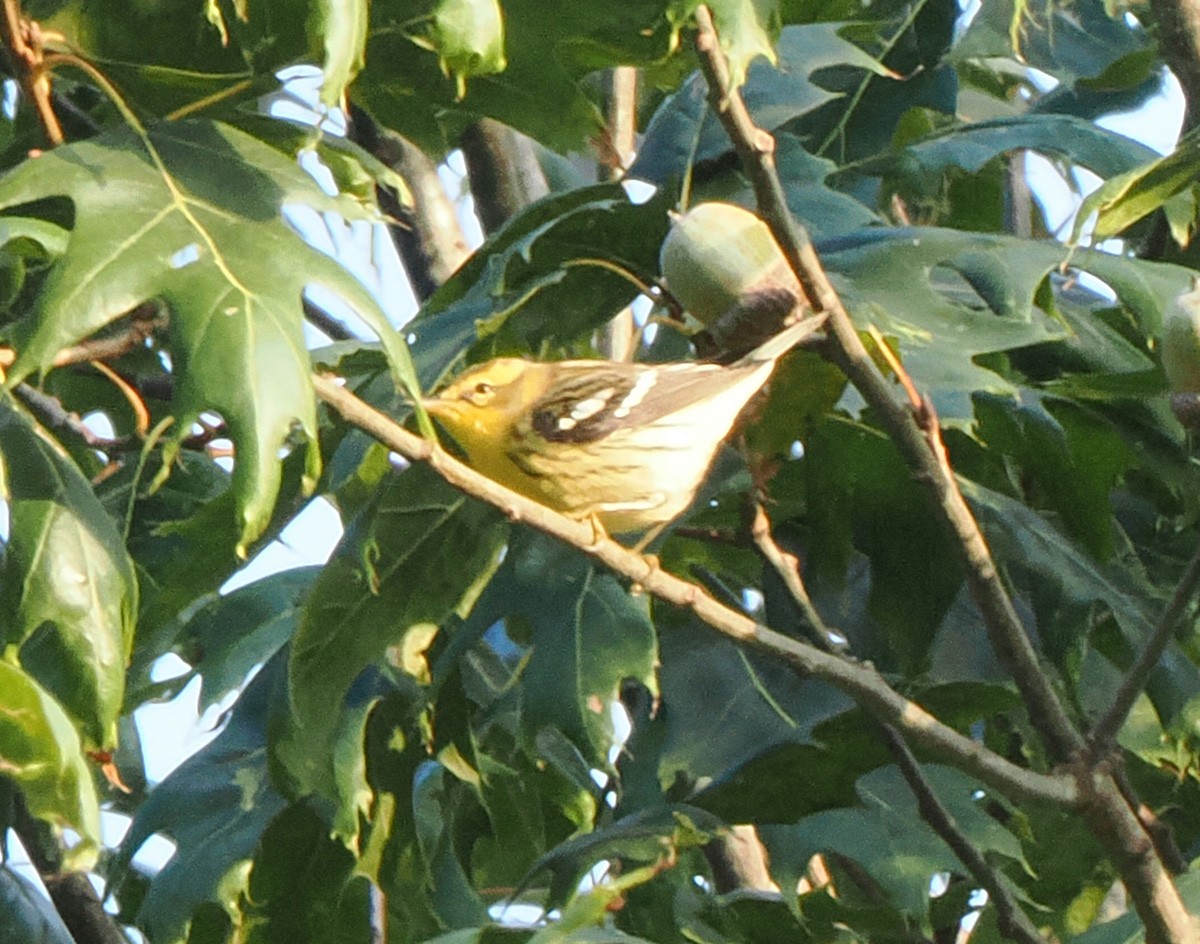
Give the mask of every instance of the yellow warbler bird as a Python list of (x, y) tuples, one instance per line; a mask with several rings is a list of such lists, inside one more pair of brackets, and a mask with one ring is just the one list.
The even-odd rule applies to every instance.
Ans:
[(811, 318), (788, 327), (730, 366), (702, 363), (643, 364), (588, 360), (540, 363), (517, 358), (500, 358), (469, 369), (423, 405), (458, 442), (473, 467), (501, 484), (571, 517), (596, 519), (609, 533), (622, 533), (660, 526), (682, 513), (692, 501), (719, 446), (744, 406), (768, 379), (778, 358), (822, 325), (824, 318)]

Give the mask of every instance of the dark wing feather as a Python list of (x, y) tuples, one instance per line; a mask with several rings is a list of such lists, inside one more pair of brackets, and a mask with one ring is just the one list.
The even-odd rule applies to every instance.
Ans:
[(591, 363), (574, 378), (565, 372), (552, 395), (535, 404), (531, 412), (531, 430), (546, 441), (564, 443), (585, 443), (598, 441), (620, 428), (646, 426), (697, 401), (713, 396), (721, 387), (735, 383), (749, 371), (758, 370), (758, 364), (728, 367), (700, 364), (628, 365), (627, 369), (598, 372)]

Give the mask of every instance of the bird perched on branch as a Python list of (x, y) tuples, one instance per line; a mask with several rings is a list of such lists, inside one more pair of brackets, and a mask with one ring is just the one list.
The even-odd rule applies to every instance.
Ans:
[(588, 360), (542, 363), (516, 358), (500, 358), (469, 369), (423, 405), (460, 445), (472, 466), (499, 483), (571, 517), (594, 520), (610, 533), (625, 533), (664, 525), (690, 505), (718, 448), (744, 406), (766, 382), (779, 358), (823, 324), (823, 318), (809, 318), (785, 329), (730, 365), (699, 363), (643, 364)]

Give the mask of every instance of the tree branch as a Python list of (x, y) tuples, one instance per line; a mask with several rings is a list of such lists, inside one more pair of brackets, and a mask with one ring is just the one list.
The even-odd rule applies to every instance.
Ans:
[[(130, 322), (125, 330), (103, 337), (91, 338), (60, 350), (53, 359), (52, 367), (60, 367), (89, 362), (114, 360), (128, 353), (145, 342), (156, 330), (166, 325), (166, 319), (160, 316), (157, 306), (151, 302), (137, 307), (125, 317)], [(15, 362), (16, 352), (10, 348), (0, 348), (0, 369), (7, 369)]]
[(854, 326), (819, 261), (807, 234), (791, 217), (773, 159), (774, 141), (770, 134), (756, 127), (737, 90), (732, 87), (728, 66), (722, 55), (710, 12), (702, 4), (695, 13), (698, 31), (695, 42), (701, 70), (709, 84), (709, 101), (730, 138), (753, 185), (760, 213), (769, 225), (815, 312), (827, 314), (830, 355), (872, 408), (951, 535), (970, 590), (987, 627), (992, 647), (1018, 686), (1032, 722), (1054, 758), (1076, 769), (1086, 820), (1124, 880), (1151, 943), (1196, 941), (1197, 930), (1152, 842), (1110, 774), (1085, 755), (1086, 742), (1059, 699), (1016, 612), (978, 524), (962, 496), (945, 455), (935, 417), (927, 400), (918, 411), (901, 403), (868, 354)]
[(1200, 116), (1200, 3), (1195, 0), (1150, 0), (1150, 7), (1158, 26), (1159, 48), (1168, 65), (1181, 84), (1185, 100), (1184, 129), (1195, 127)]
[(486, 233), (491, 234), (525, 207), (549, 193), (549, 189), (530, 139), (493, 119), (483, 118), (469, 126), (462, 134), (460, 143), (466, 163), (475, 209)]
[(1044, 938), (1019, 905), (1000, 875), (961, 830), (950, 812), (941, 801), (899, 732), (893, 726), (883, 725), (883, 737), (915, 799), (922, 819), (951, 849), (975, 881), (988, 892), (989, 898), (996, 908), (999, 929), (1005, 937), (1023, 944), (1045, 944)]
[(37, 23), (25, 17), (18, 0), (3, 0), (3, 9), (0, 18), (0, 34), (8, 51), (13, 70), (26, 96), (35, 109), (48, 141), (54, 147), (64, 142), (64, 134), (54, 109), (50, 75), (44, 64), (41, 33)]
[(75, 941), (90, 944), (129, 944), (129, 940), (112, 917), (104, 909), (103, 904), (86, 872), (62, 872), (63, 854), (53, 830), (30, 814), (23, 798), (18, 794), (12, 825), (44, 885), (63, 923)]
[(769, 519), (762, 505), (756, 503), (754, 520), (751, 531), (755, 543), (766, 560), (777, 572), (814, 634), (820, 648), (829, 653), (837, 653), (846, 651), (845, 645), (837, 641), (836, 634), (827, 626), (810, 598), (800, 572), (798, 558), (783, 550), (776, 542), (772, 533)]
[(368, 113), (351, 106), (351, 132), (354, 139), (383, 163), (395, 170), (406, 182), (412, 198), (412, 207), (405, 206), (390, 189), (377, 185), (376, 189), (383, 211), (398, 221), (389, 227), (416, 296), (420, 300), (426, 299), (457, 270), (471, 253), (453, 205), (441, 181), (436, 165), (422, 150), (403, 137), (377, 124)]
[(656, 563), (608, 538), (598, 539), (592, 524), (569, 518), (507, 489), (452, 457), (438, 446), (420, 438), (352, 394), (332, 377), (317, 374), (313, 379), (317, 395), (347, 420), (410, 461), (426, 462), (455, 487), (500, 509), (512, 520), (524, 522), (587, 553), (661, 599), (695, 613), (698, 618), (730, 638), (765, 651), (804, 674), (819, 676), (848, 694), (873, 716), (901, 727), (914, 742), (975, 777), (988, 786), (1017, 801), (1048, 802), (1064, 807), (1075, 807), (1081, 798), (1070, 776), (1042, 774), (1019, 767), (949, 727), (889, 687), (873, 667), (830, 654), (758, 624), (744, 614), (724, 606), (698, 586), (662, 570)]
[[(1007, 937), (1025, 944), (1045, 944), (1042, 937), (997, 873), (961, 830), (932, 787), (899, 730), (891, 724), (879, 723), (881, 735), (916, 800), (921, 817), (949, 846), (974, 880), (987, 891), (997, 911), (1000, 930)], [(794, 600), (820, 639), (825, 640), (828, 652), (835, 648), (834, 633), (825, 623), (811, 600), (800, 573), (797, 559), (780, 548), (771, 533), (770, 522), (765, 510), (758, 505), (752, 530), (754, 539), (767, 561), (777, 570)]]
[[(602, 180), (618, 181), (622, 179), (635, 154), (638, 70), (631, 66), (618, 66), (609, 70), (606, 109), (607, 120), (600, 162), (600, 176)], [(634, 350), (635, 340), (634, 322), (632, 308), (628, 306), (613, 317), (601, 332), (598, 346), (605, 358), (621, 361), (629, 360)]]
[(1170, 641), (1184, 611), (1193, 598), (1200, 583), (1200, 548), (1198, 548), (1154, 630), (1120, 684), (1111, 704), (1089, 734), (1090, 749), (1097, 755), (1106, 754), (1112, 747), (1119, 731)]
[(702, 5), (695, 13), (699, 30), (696, 41), (701, 70), (709, 84), (709, 101), (731, 139), (754, 188), (760, 213), (769, 226), (813, 309), (829, 315), (830, 354), (879, 417), (919, 484), (924, 488), (953, 535), (972, 595), (984, 616), (994, 646), (1020, 688), (1030, 708), (1031, 717), (1056, 759), (1066, 760), (1084, 744), (1039, 664), (1038, 658), (1000, 578), (986, 541), (947, 467), (943, 465), (913, 411), (897, 400), (867, 351), (818, 258), (806, 232), (792, 219), (774, 163), (774, 139), (755, 125), (739, 93), (730, 87), (729, 73), (709, 11)]

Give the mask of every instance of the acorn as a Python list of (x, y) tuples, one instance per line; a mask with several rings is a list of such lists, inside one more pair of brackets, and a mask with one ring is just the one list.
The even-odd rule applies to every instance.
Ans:
[(698, 353), (706, 357), (722, 351), (723, 359), (734, 359), (778, 331), (804, 294), (766, 224), (753, 213), (727, 202), (700, 203), (682, 215), (672, 214), (672, 226), (660, 250), (660, 269), (670, 292), (689, 313), (708, 328), (707, 337), (703, 333), (696, 338)]
[(1194, 281), (1192, 288), (1180, 294), (1165, 313), (1162, 340), (1162, 363), (1172, 392), (1179, 394), (1200, 394), (1200, 281)]

